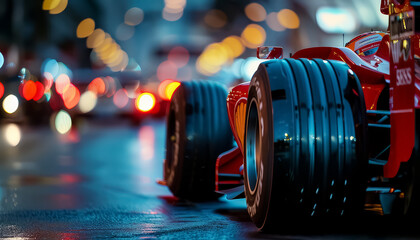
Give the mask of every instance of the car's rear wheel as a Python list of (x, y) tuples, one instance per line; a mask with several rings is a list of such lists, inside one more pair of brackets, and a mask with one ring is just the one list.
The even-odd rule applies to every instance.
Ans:
[(250, 83), (247, 105), (245, 143), (245, 172), (244, 177), (247, 208), (253, 222), (261, 229), (267, 229), (277, 225), (280, 220), (298, 216), (352, 215), (360, 212), (363, 208), (366, 179), (367, 157), (365, 148), (366, 140), (366, 113), (362, 90), (356, 75), (343, 62), (300, 59), (288, 59), (286, 60), (273, 60), (261, 64)]
[(166, 152), (166, 156), (164, 173), (166, 182), (170, 190), (176, 197), (196, 201), (208, 200), (220, 197), (215, 192), (215, 166), (218, 155), (225, 151), (230, 150), (233, 146), (233, 136), (230, 129), (226, 106), (227, 91), (222, 85), (208, 81), (195, 81), (191, 82), (183, 82), (175, 92), (171, 100), (167, 121)]

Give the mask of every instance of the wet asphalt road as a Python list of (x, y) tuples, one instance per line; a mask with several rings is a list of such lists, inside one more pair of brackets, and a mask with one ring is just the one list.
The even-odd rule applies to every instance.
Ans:
[[(319, 219), (290, 221), (286, 220), (278, 233), (266, 234), (258, 232), (248, 217), (244, 200), (227, 201), (222, 197), (220, 201), (208, 203), (193, 203), (176, 200), (166, 188), (155, 183), (162, 175), (165, 128), (163, 120), (152, 120), (143, 122), (139, 127), (123, 122), (84, 121), (78, 123), (78, 129), (67, 136), (58, 135), (47, 126), (37, 127), (20, 126), (22, 137), (16, 147), (8, 146), (0, 135), (0, 237), (15, 239), (102, 239), (106, 238), (135, 239), (309, 239), (420, 239), (415, 230), (406, 227), (405, 220), (393, 220), (368, 216), (358, 220), (341, 219), (330, 221)], [(338, 223), (338, 227), (332, 227), (333, 223)]]

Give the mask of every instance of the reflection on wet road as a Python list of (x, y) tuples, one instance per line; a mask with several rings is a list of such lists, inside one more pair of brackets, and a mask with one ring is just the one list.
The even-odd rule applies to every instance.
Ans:
[[(180, 201), (172, 197), (169, 190), (154, 183), (162, 174), (162, 160), (164, 156), (164, 125), (162, 121), (154, 122), (150, 121), (136, 127), (125, 124), (86, 122), (79, 124), (78, 132), (73, 132), (66, 137), (58, 135), (46, 127), (35, 129), (13, 125), (20, 133), (19, 139), (10, 140), (1, 135), (0, 151), (0, 203), (0, 237), (9, 237), (61, 239), (96, 238), (114, 237), (121, 238), (183, 238), (187, 236), (194, 238), (213, 238), (217, 237), (242, 238), (246, 233), (245, 229), (256, 230), (249, 221), (243, 201), (194, 204)], [(239, 221), (232, 221), (228, 214), (221, 214), (220, 211), (234, 214)], [(10, 143), (19, 143), (13, 147)]]
[[(314, 238), (345, 239), (365, 238), (374, 237), (397, 238), (407, 233), (406, 228), (395, 228), (395, 221), (373, 219), (353, 221), (338, 221), (339, 227), (332, 228), (332, 222), (319, 221), (319, 219), (308, 221), (300, 219), (296, 221), (285, 220), (289, 226), (279, 226), (285, 232), (270, 235), (259, 233), (249, 219), (244, 200), (227, 201), (222, 198), (218, 202), (204, 203), (191, 203), (175, 199), (165, 187), (159, 186), (155, 182), (162, 174), (164, 151), (165, 126), (163, 121), (146, 121), (140, 126), (131, 126), (127, 124), (91, 121), (81, 121), (76, 124), (78, 128), (65, 136), (52, 132), (48, 127), (31, 128), (17, 125), (6, 125), (1, 127), (0, 146), (0, 237), (18, 239), (38, 238), (45, 239), (137, 238), (202, 239), (285, 238), (289, 239)], [(307, 233), (307, 229), (320, 229)], [(412, 232), (406, 238), (414, 236)]]

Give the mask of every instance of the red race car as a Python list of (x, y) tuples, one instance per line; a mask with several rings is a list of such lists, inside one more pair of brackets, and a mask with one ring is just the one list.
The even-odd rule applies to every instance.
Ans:
[(166, 158), (164, 165), (164, 182), (176, 197), (197, 201), (217, 198), (221, 192), (231, 199), (245, 197), (249, 214), (252, 220), (259, 229), (266, 229), (276, 225), (279, 221), (290, 217), (355, 215), (363, 212), (367, 197), (373, 193), (381, 199), (384, 213), (419, 214), (420, 154), (420, 108), (419, 98), (420, 88), (419, 36), (414, 28), (415, 11), (420, 12), (420, 1), (398, 0), (383, 0), (380, 10), (390, 18), (390, 33), (374, 32), (365, 33), (353, 39), (344, 47), (319, 47), (300, 50), (287, 59), (281, 59), (282, 49), (277, 47), (260, 47), (257, 54), (261, 58), (272, 59), (261, 63), (250, 82), (234, 86), (229, 93), (220, 85), (211, 81), (184, 82), (176, 91), (171, 102), (167, 121)]

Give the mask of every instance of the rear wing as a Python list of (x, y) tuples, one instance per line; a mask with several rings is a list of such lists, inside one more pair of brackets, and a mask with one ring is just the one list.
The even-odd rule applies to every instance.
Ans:
[(420, 0), (416, 1), (404, 0), (381, 0), (381, 12), (390, 16), (389, 17), (390, 45), (390, 97), (389, 102), (391, 117), (391, 143), (390, 153), (388, 161), (384, 167), (384, 177), (391, 178), (397, 175), (401, 162), (406, 162), (410, 159), (414, 145), (415, 137), (415, 109), (420, 109), (420, 76), (415, 73), (420, 73), (420, 65), (416, 64), (416, 56), (420, 49), (419, 44), (420, 24), (415, 24), (416, 21), (420, 20), (420, 17), (416, 17), (420, 12)]

